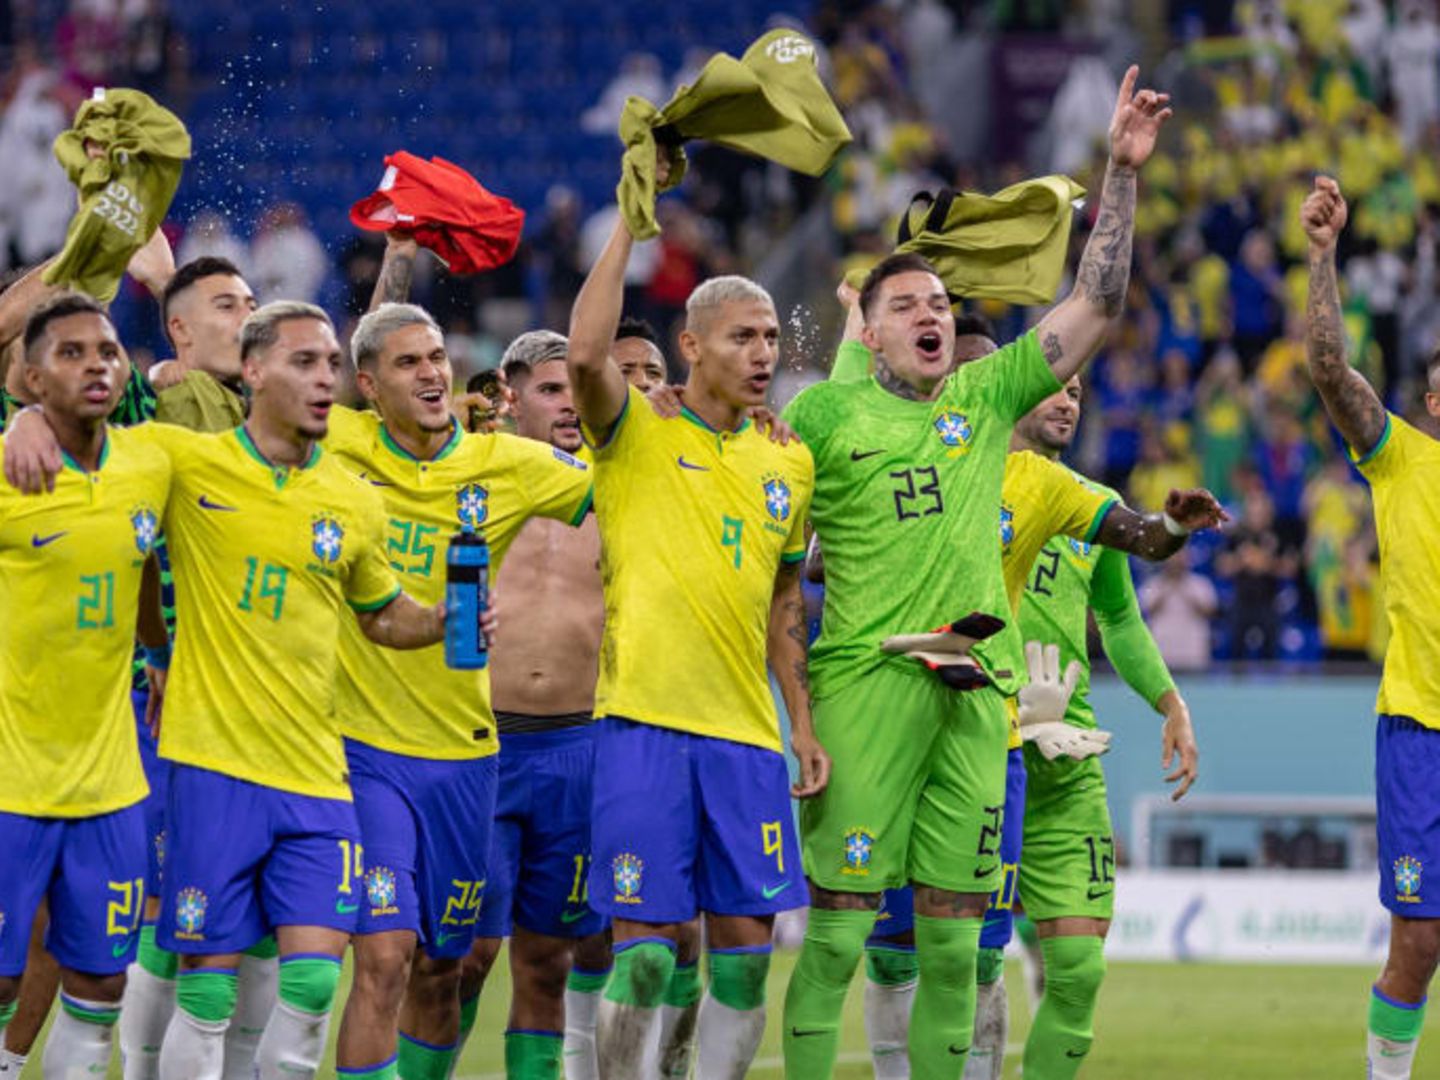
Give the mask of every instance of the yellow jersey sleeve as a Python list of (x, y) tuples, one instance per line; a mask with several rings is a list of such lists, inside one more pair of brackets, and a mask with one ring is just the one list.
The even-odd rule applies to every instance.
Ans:
[(1383, 580), (1384, 605), (1391, 635), (1386, 652), (1377, 703), (1377, 712), (1408, 717), (1428, 727), (1440, 729), (1440, 590), (1440, 547), (1434, 540), (1440, 529), (1440, 443), (1396, 416), (1390, 415), (1379, 443), (1369, 453), (1357, 459), (1357, 467), (1371, 485)]
[(148, 791), (141, 765), (130, 698), (132, 664), (141, 572), (156, 543), (171, 487), (170, 459), (124, 429), (109, 429), (99, 468), (87, 474), (67, 459), (52, 493), (24, 497), (0, 481), (0, 652), (0, 760), (24, 765), (10, 770), (0, 789), (0, 811), (36, 816), (70, 818), (108, 813), (138, 803)]
[[(449, 440), (431, 459), (417, 459), (396, 442), (375, 413), (334, 410), (326, 448), (359, 480), (369, 486), (384, 504), (380, 519), (384, 557), (406, 592), (423, 605), (443, 600), (447, 543), (463, 525), (482, 530), (491, 549), (490, 580), (494, 581), (512, 542), (529, 516), (540, 515), (578, 523), (589, 507), (592, 471), (587, 464), (546, 444), (505, 434), (471, 435), (454, 426)], [(497, 751), (488, 671), (456, 671), (445, 666), (443, 644), (406, 652), (382, 648), (366, 639), (353, 619), (342, 624), (336, 695), (343, 735), (382, 750), (435, 759), (463, 759), (491, 755)]]
[(349, 606), (357, 612), (371, 612), (383, 608), (399, 596), (402, 590), (399, 582), (386, 556), (386, 547), (383, 509), (378, 498), (369, 498), (357, 509), (358, 525), (357, 530), (358, 550), (353, 560), (347, 562), (347, 572), (344, 579), (344, 593)]
[(631, 388), (623, 413), (605, 441), (595, 447), (595, 506), (601, 538), (606, 617), (595, 712), (779, 751), (780, 735), (766, 667), (766, 634), (776, 575), (782, 558), (803, 553), (803, 524), (814, 487), (814, 466), (808, 449), (798, 442), (780, 448), (745, 423), (735, 432), (715, 431), (689, 410), (673, 420), (659, 418), (639, 392)]

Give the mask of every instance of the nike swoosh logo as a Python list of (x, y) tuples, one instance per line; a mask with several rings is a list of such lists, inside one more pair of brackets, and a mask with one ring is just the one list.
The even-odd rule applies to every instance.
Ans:
[(880, 449), (862, 452), (857, 450), (852, 449), (850, 456), (850, 460), (857, 462), (884, 452), (884, 450)]
[(821, 1029), (803, 1030), (792, 1027), (791, 1032), (792, 1037), (799, 1038), (811, 1036), (815, 1036), (827, 1034), (827, 1030)]
[(358, 902), (352, 902), (348, 904), (342, 900), (337, 900), (335, 906), (336, 913), (346, 915), (355, 913), (358, 909)]
[(444, 945), (449, 941), (462, 936), (454, 933), (442, 933), (436, 937), (436, 946), (440, 947)]
[(217, 511), (237, 512), (238, 508), (214, 502), (206, 495), (201, 495), (198, 500), (199, 506), (203, 509)]
[(32, 534), (32, 547), (37, 548), (41, 548), (67, 535), (69, 531), (63, 531), (43, 537), (37, 534)]
[(1071, 1050), (1066, 1050), (1066, 1057), (1073, 1059), (1078, 1059), (1083, 1058), (1087, 1055), (1088, 1051), (1084, 1050), (1079, 1051)]
[(961, 1056), (967, 1054), (970, 1048), (969, 1046), (961, 1047), (956, 1047), (953, 1043), (947, 1048), (950, 1055)]
[(767, 886), (761, 889), (764, 899), (768, 900), (773, 898), (791, 886), (792, 882), (787, 881), (777, 886)]
[(360, 478), (368, 481), (372, 486), (381, 487), (393, 487), (393, 483), (377, 479), (372, 477), (366, 472), (361, 471)]
[(573, 923), (587, 916), (590, 912), (586, 910), (578, 911), (566, 911), (561, 914), (560, 918), (562, 923), (567, 924)]
[(982, 868), (977, 868), (974, 872), (974, 877), (977, 879), (981, 879), (991, 875), (999, 868), (998, 867)]
[(1113, 892), (1113, 889), (1104, 889), (1096, 890), (1092, 888), (1087, 890), (1087, 899), (1093, 901), (1109, 895)]
[(130, 948), (130, 943), (128, 940), (112, 946), (112, 958), (120, 958)]
[(677, 464), (683, 469), (698, 471), (710, 471), (709, 467), (688, 462), (684, 459), (683, 455), (677, 456)]

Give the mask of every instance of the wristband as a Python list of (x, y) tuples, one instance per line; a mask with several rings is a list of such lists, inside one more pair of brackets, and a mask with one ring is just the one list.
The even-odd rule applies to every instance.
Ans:
[(1187, 538), (1192, 531), (1181, 525), (1166, 512), (1162, 512), (1162, 521), (1167, 532), (1172, 536), (1179, 538)]
[(142, 649), (146, 664), (154, 669), (164, 671), (169, 669), (172, 652), (172, 646), (168, 641), (165, 645), (157, 647), (145, 646)]

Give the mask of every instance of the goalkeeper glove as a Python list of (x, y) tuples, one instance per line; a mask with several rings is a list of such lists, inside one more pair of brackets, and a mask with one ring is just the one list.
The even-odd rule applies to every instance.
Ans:
[(1063, 718), (1082, 669), (1078, 661), (1071, 661), (1061, 679), (1059, 668), (1059, 649), (1057, 645), (1042, 645), (1036, 640), (1025, 645), (1029, 682), (1019, 693), (1019, 723), (1023, 740), (1034, 743), (1048, 761), (1063, 755), (1078, 760), (1108, 752), (1111, 733), (1069, 725)]
[(968, 690), (990, 685), (990, 680), (984, 671), (969, 655), (969, 650), (979, 641), (994, 634), (1005, 625), (1002, 620), (979, 612), (974, 613), (931, 633), (894, 635), (883, 640), (880, 647), (887, 653), (902, 654), (918, 660), (926, 665), (951, 689)]

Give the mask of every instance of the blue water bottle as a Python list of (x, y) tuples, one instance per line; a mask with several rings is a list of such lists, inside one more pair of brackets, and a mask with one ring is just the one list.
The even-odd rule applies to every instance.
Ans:
[(454, 669), (470, 670), (484, 668), (488, 661), (488, 642), (480, 622), (489, 604), (488, 587), (489, 549), (483, 534), (466, 528), (452, 537), (447, 548), (445, 650), (447, 666)]

